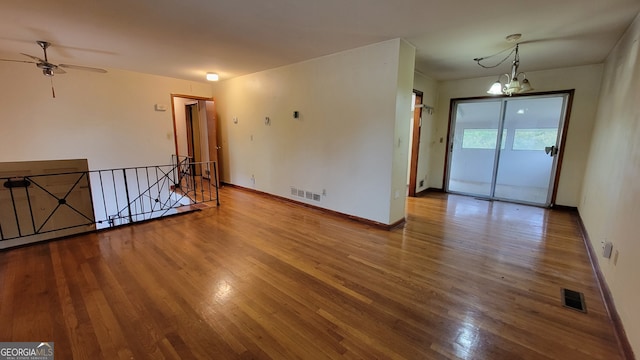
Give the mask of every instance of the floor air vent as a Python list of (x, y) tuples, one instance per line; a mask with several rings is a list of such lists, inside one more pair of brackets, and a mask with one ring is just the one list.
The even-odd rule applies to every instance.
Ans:
[(561, 295), (562, 293), (562, 306), (578, 311), (585, 313), (587, 312), (583, 293), (571, 290), (562, 287)]

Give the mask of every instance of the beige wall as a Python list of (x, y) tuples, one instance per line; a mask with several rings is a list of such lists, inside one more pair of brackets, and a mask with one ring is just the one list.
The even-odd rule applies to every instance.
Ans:
[[(578, 205), (587, 159), (586, 155), (588, 151), (595, 117), (602, 73), (602, 65), (584, 66), (526, 73), (536, 91), (549, 91), (575, 89), (575, 93), (571, 115), (556, 202), (558, 205), (573, 206)], [(496, 79), (495, 75), (490, 77), (441, 82), (438, 87), (438, 99), (435, 118), (431, 128), (431, 138), (429, 174), (429, 186), (435, 188), (442, 188), (445, 157), (445, 151), (448, 126), (450, 101), (455, 98), (486, 96), (486, 90)], [(440, 138), (444, 139), (443, 143), (438, 142)], [(525, 71), (527, 65), (523, 65)]]
[[(588, 160), (583, 190), (579, 206), (580, 213), (599, 260), (600, 267), (613, 296), (618, 311), (621, 317), (628, 337), (636, 355), (640, 355), (640, 311), (636, 308), (640, 302), (640, 261), (640, 239), (637, 226), (640, 219), (640, 47), (640, 15), (606, 60), (601, 94)], [(609, 259), (602, 257), (601, 241), (609, 241), (613, 243), (614, 255)]]
[[(168, 164), (175, 151), (171, 109), (171, 92), (211, 97), (212, 93), (211, 85), (157, 76), (114, 70), (104, 74), (72, 70), (63, 75), (53, 77), (57, 98), (52, 99), (50, 81), (40, 71), (30, 64), (0, 62), (0, 126), (0, 162), (38, 160), (87, 158), (91, 169), (110, 168), (162, 164)], [(155, 111), (154, 104), (161, 104), (167, 106), (167, 111)]]
[[(221, 134), (224, 181), (276, 195), (294, 199), (339, 212), (387, 224), (394, 222), (398, 216), (396, 209), (404, 207), (406, 180), (406, 157), (402, 160), (404, 165), (394, 165), (399, 155), (397, 143), (400, 142), (400, 151), (407, 151), (409, 133), (393, 135), (403, 126), (396, 122), (399, 106), (406, 108), (402, 121), (409, 121), (413, 66), (413, 49), (398, 39), (220, 82), (214, 88)], [(325, 195), (319, 202), (291, 196), (291, 187)], [(396, 179), (395, 171), (403, 172), (402, 181)], [(300, 119), (293, 119), (293, 111), (299, 111)], [(270, 117), (271, 125), (265, 125), (264, 117)], [(395, 190), (400, 191), (401, 197), (395, 198)], [(399, 91), (409, 92), (398, 97)]]

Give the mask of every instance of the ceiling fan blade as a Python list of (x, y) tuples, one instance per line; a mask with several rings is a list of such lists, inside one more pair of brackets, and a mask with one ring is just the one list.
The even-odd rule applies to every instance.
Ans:
[(42, 59), (38, 57), (23, 53), (19, 53), (22, 55), (26, 56), (39, 62), (45, 63), (43, 62), (46, 62)]
[(107, 71), (103, 69), (76, 65), (64, 64), (60, 64), (57, 66), (64, 68), (88, 71), (100, 73), (107, 73)]
[(55, 74), (66, 74), (66, 71), (65, 71), (59, 67), (54, 67), (56, 68), (52, 68), (52, 70), (54, 73)]
[(4, 59), (0, 59), (0, 61), (15, 62), (27, 63), (31, 63), (35, 64), (37, 63), (33, 61), (19, 60)]

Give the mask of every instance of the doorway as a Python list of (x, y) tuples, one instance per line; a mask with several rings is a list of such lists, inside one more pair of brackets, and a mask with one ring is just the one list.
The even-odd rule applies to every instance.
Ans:
[[(216, 172), (219, 186), (220, 172), (219, 174), (218, 153), (219, 149), (217, 137), (217, 122), (215, 110), (215, 104), (212, 98), (208, 98), (185, 95), (172, 95), (172, 104), (174, 129), (175, 153), (179, 160), (189, 157), (192, 164), (191, 170), (193, 175), (202, 179), (210, 179), (214, 171)], [(215, 169), (210, 166), (209, 162), (215, 162)]]
[(469, 99), (453, 100), (449, 140), (449, 152), (445, 187), (448, 192), (475, 196), (484, 198), (510, 201), (541, 206), (549, 206), (553, 204), (558, 171), (566, 129), (568, 109), (571, 99), (571, 92), (511, 98)]
[[(185, 105), (185, 114), (186, 128), (188, 157), (192, 159), (196, 163), (202, 162), (202, 149), (200, 123), (200, 119), (198, 113), (198, 105), (196, 101), (195, 103)], [(194, 176), (200, 176), (202, 172), (199, 166), (194, 166), (193, 171)]]

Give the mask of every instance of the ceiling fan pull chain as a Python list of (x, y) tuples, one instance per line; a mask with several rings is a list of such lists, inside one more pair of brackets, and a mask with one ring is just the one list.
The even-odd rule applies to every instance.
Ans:
[(55, 91), (53, 83), (53, 77), (50, 77), (51, 85), (52, 94), (52, 98), (56, 99), (55, 92)]

